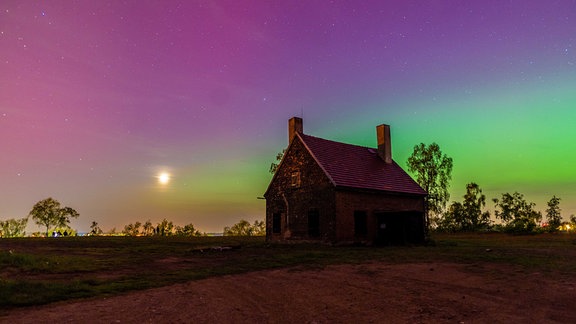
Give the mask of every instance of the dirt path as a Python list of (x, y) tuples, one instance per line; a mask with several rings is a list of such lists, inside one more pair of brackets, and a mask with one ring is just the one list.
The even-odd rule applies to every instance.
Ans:
[(576, 323), (576, 278), (556, 278), (552, 280), (539, 273), (524, 273), (517, 269), (505, 269), (492, 265), (466, 265), (445, 263), (392, 265), (380, 263), (331, 266), (317, 270), (288, 269), (264, 271), (209, 279), (131, 293), (114, 297), (56, 304), (39, 307), (13, 310), (0, 318), (1, 323), (44, 323), (52, 322), (85, 323), (92, 322), (115, 323), (410, 323), (555, 323)]

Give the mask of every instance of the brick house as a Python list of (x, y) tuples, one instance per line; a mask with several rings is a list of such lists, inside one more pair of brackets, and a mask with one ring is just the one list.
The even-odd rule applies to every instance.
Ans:
[(283, 158), (264, 195), (266, 202), (266, 237), (268, 241), (305, 240), (315, 240), (336, 243), (392, 244), (421, 243), (424, 239), (425, 192), (391, 157), (390, 129), (388, 125), (377, 125), (378, 148), (370, 148), (342, 143), (311, 136), (303, 133), (303, 122), (301, 118), (295, 117), (289, 120), (289, 144)]

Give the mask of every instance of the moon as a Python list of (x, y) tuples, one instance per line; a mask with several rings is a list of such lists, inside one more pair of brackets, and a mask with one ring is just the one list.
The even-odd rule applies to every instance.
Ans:
[(167, 173), (167, 172), (163, 172), (159, 174), (158, 179), (159, 183), (164, 185), (169, 183), (170, 179), (170, 174)]

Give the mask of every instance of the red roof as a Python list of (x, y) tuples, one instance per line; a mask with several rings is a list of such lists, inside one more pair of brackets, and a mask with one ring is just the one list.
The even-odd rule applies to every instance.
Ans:
[(328, 140), (299, 133), (297, 134), (309, 151), (331, 180), (335, 186), (362, 189), (366, 189), (422, 195), (426, 195), (425, 191), (394, 161), (390, 164), (385, 163), (377, 154), (377, 149), (342, 143)]

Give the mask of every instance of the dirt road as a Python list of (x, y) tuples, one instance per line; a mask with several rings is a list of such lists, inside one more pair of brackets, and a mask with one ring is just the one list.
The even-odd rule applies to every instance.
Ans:
[(322, 269), (301, 268), (262, 271), (245, 274), (220, 277), (125, 294), (120, 296), (54, 304), (38, 307), (12, 310), (0, 317), (1, 323), (87, 323), (91, 322), (112, 323), (439, 323), (576, 323), (576, 278), (561, 278), (549, 279), (550, 274), (526, 273), (519, 269), (496, 265), (467, 265), (446, 263), (424, 264), (401, 264), (369, 263), (371, 264), (329, 266)]

